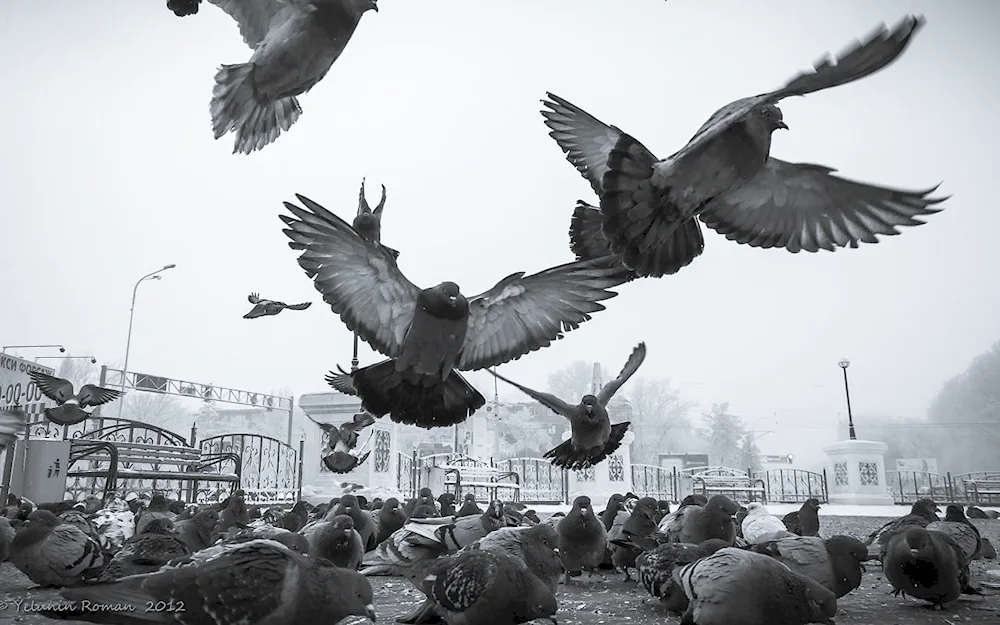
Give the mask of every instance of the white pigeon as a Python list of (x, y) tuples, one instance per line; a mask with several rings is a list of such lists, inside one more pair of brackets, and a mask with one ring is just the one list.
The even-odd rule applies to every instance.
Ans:
[(758, 544), (779, 538), (794, 536), (794, 534), (788, 532), (782, 520), (770, 514), (766, 507), (762, 503), (752, 502), (747, 505), (747, 514), (741, 525), (744, 539), (751, 545)]
[(289, 129), (301, 115), (301, 108), (296, 97), (307, 92), (323, 79), (349, 42), (363, 14), (370, 9), (378, 11), (377, 0), (208, 0), (224, 11), (237, 22), (244, 41), (254, 51), (249, 61), (241, 64), (223, 65), (217, 73), (210, 107), (215, 139), (231, 131), (235, 133), (234, 153), (248, 154), (273, 142), (281, 132)]
[(92, 522), (100, 537), (102, 546), (109, 551), (116, 552), (121, 549), (125, 542), (134, 535), (135, 521), (134, 516), (126, 502), (116, 497), (106, 506), (95, 513)]

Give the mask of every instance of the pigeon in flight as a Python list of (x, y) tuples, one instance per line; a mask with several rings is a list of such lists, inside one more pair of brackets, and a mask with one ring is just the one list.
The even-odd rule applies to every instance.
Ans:
[(485, 404), (485, 398), (457, 372), (482, 369), (501, 364), (548, 345), (604, 308), (599, 302), (617, 295), (609, 289), (624, 283), (622, 268), (610, 268), (606, 260), (578, 262), (551, 268), (527, 277), (522, 271), (508, 275), (487, 292), (467, 299), (454, 282), (445, 282), (425, 290), (413, 284), (400, 271), (392, 254), (385, 248), (364, 238), (352, 226), (308, 198), (296, 196), (306, 209), (287, 202), (283, 203), (293, 216), (281, 215), (290, 248), (302, 251), (298, 261), (331, 308), (352, 331), (389, 359), (351, 372), (352, 383), (365, 409), (377, 417), (389, 414), (394, 421), (430, 428), (458, 424)]
[[(296, 96), (306, 93), (322, 80), (346, 47), (365, 12), (378, 9), (376, 0), (208, 0), (224, 11), (237, 22), (244, 41), (254, 52), (247, 63), (222, 66), (216, 74), (210, 108), (215, 139), (231, 131), (235, 133), (234, 153), (248, 154), (275, 141), (280, 133), (289, 129), (298, 119), (302, 111)], [(191, 7), (181, 0), (175, 0), (178, 5), (174, 13), (189, 11)]]
[(202, 0), (167, 0), (166, 4), (168, 9), (172, 11), (177, 17), (182, 17), (197, 14)]
[(251, 293), (248, 297), (248, 301), (255, 306), (248, 313), (243, 316), (244, 319), (252, 319), (264, 316), (271, 316), (276, 315), (285, 309), (294, 310), (305, 310), (311, 306), (311, 302), (307, 302), (291, 305), (279, 301), (264, 299), (260, 298), (259, 293)]
[[(909, 15), (889, 31), (883, 24), (868, 37), (841, 54), (835, 61), (828, 57), (816, 63), (812, 72), (802, 73), (775, 91), (734, 101), (715, 112), (682, 149), (663, 161), (618, 127), (607, 125), (565, 100), (549, 93), (542, 113), (551, 134), (572, 164), (588, 179), (601, 200), (599, 210), (582, 202), (573, 216), (571, 237), (596, 239), (588, 245), (601, 251), (610, 248), (639, 276), (659, 277), (676, 273), (701, 254), (705, 243), (697, 219), (735, 242), (762, 248), (784, 247), (789, 252), (828, 250), (878, 241), (877, 235), (897, 235), (897, 227), (922, 225), (920, 218), (942, 210), (932, 206), (948, 199), (928, 197), (938, 186), (924, 191), (907, 191), (868, 185), (832, 175), (833, 169), (817, 164), (787, 162), (769, 156), (772, 131), (787, 128), (777, 103), (784, 98), (803, 95), (854, 81), (879, 71), (899, 57), (926, 20)], [(594, 254), (577, 242), (573, 252)]]
[[(359, 195), (359, 202), (357, 214), (352, 224), (354, 228), (363, 238), (376, 243), (381, 243), (381, 220), (386, 198), (386, 188), (383, 183), (379, 204), (373, 209), (369, 206), (365, 196), (365, 179), (363, 178)], [(386, 248), (392, 253), (394, 257), (398, 259), (399, 252), (391, 248)]]
[(328, 433), (329, 439), (327, 450), (322, 459), (327, 468), (334, 473), (347, 473), (364, 462), (370, 454), (370, 450), (359, 457), (350, 452), (357, 447), (360, 431), (374, 423), (375, 419), (370, 413), (361, 412), (354, 415), (352, 421), (344, 423), (338, 426), (314, 421), (323, 431)]
[(29, 376), (43, 394), (48, 398), (56, 402), (57, 407), (44, 410), (45, 416), (51, 421), (59, 425), (75, 425), (89, 418), (90, 414), (82, 409), (89, 407), (96, 407), (112, 401), (122, 396), (122, 392), (90, 384), (84, 384), (76, 393), (72, 383), (67, 380), (36, 371), (31, 371)]
[(640, 343), (634, 349), (627, 362), (617, 377), (606, 384), (596, 396), (591, 394), (584, 395), (578, 404), (572, 405), (553, 395), (531, 389), (510, 380), (491, 370), (494, 376), (514, 386), (544, 406), (569, 420), (571, 425), (571, 438), (545, 453), (543, 457), (551, 459), (552, 464), (566, 469), (581, 470), (597, 465), (619, 448), (631, 422), (624, 422), (611, 425), (606, 406), (623, 384), (638, 370), (646, 355), (645, 343)]

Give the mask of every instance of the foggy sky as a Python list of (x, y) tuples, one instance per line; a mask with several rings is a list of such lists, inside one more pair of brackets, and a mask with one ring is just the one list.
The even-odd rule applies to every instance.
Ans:
[[(0, 7), (0, 111), (6, 123), (0, 160), (2, 218), (0, 340), (4, 344), (63, 343), (71, 354), (122, 362), (133, 286), (138, 277), (171, 262), (178, 267), (139, 287), (130, 361), (133, 371), (261, 391), (290, 386), (296, 394), (326, 390), (322, 375), (336, 364), (349, 365), (352, 336), (320, 299), (281, 232), (281, 202), (301, 192), (349, 220), (363, 175), (374, 206), (382, 183), (388, 187), (382, 241), (401, 251), (400, 268), (415, 284), (427, 287), (449, 278), (473, 296), (515, 270), (533, 272), (572, 260), (566, 231), (576, 199), (597, 203), (588, 184), (565, 159), (542, 123), (539, 100), (549, 90), (636, 137), (662, 158), (680, 147), (716, 108), (734, 99), (773, 89), (828, 51), (835, 53), (882, 21), (894, 23), (906, 13), (924, 13), (929, 21), (899, 61), (868, 80), (781, 103), (790, 131), (775, 134), (772, 154), (785, 160), (826, 164), (851, 178), (918, 190), (942, 182), (941, 193), (955, 195), (927, 224), (861, 249), (798, 255), (737, 245), (706, 228), (706, 252), (677, 276), (625, 285), (604, 311), (557, 343), (500, 369), (517, 381), (544, 389), (548, 373), (578, 359), (599, 360), (616, 373), (635, 344), (644, 339), (650, 352), (639, 376), (670, 378), (683, 397), (705, 407), (723, 400), (753, 428), (779, 431), (758, 441), (764, 453), (795, 451), (807, 441), (831, 442), (845, 413), (839, 358), (849, 357), (853, 406), (860, 425), (866, 414), (922, 417), (939, 386), (1000, 337), (1000, 292), (996, 287), (998, 212), (993, 198), (1000, 133), (993, 114), (997, 99), (997, 3), (885, 0), (880, 2), (521, 0), (516, 2), (381, 0), (379, 13), (367, 13), (346, 51), (321, 84), (299, 99), (305, 112), (297, 124), (261, 153), (232, 156), (232, 134), (214, 142), (207, 108), (218, 65), (246, 61), (250, 55), (232, 19), (206, 1), (197, 15), (178, 19), (156, 1), (13, 0)], [(250, 291), (288, 302), (314, 300), (311, 310), (244, 321)], [(487, 373), (469, 376), (489, 398), (494, 387)], [(516, 391), (500, 386), (501, 399), (524, 400)], [(362, 365), (379, 357), (362, 345)]]

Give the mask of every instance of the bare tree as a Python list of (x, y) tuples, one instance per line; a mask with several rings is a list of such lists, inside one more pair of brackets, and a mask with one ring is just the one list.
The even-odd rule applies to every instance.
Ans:
[(612, 422), (630, 420), (635, 437), (631, 447), (632, 463), (658, 465), (658, 454), (673, 451), (686, 450), (696, 442), (688, 414), (692, 404), (681, 399), (679, 393), (671, 387), (669, 380), (664, 378), (632, 378), (619, 392), (608, 407)]
[(531, 406), (526, 404), (517, 404), (512, 406), (504, 408), (496, 423), (496, 434), (499, 439), (499, 459), (521, 457), (538, 458), (553, 445), (547, 431), (547, 427), (537, 420)]
[(83, 384), (97, 384), (99, 380), (99, 367), (86, 358), (65, 358), (60, 361), (57, 371), (58, 376), (71, 382), (78, 391)]
[[(575, 404), (585, 395), (593, 392), (594, 364), (579, 360), (551, 374), (548, 378), (548, 391), (566, 401)], [(605, 383), (611, 379), (607, 374), (607, 368), (601, 367), (601, 379)]]
[(729, 413), (729, 402), (712, 404), (710, 411), (703, 414), (703, 419), (707, 427), (707, 435), (712, 463), (716, 465), (742, 469), (746, 468), (746, 451), (752, 451), (752, 447), (746, 447), (747, 432), (738, 416)]

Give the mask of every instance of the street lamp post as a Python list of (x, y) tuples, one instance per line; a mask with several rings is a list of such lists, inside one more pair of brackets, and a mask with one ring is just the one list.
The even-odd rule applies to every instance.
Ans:
[(849, 389), (847, 370), (850, 365), (850, 361), (845, 358), (839, 361), (838, 366), (842, 367), (844, 381), (845, 393), (848, 414), (849, 426), (849, 440), (857, 440), (851, 407)]
[(97, 362), (96, 358), (92, 356), (44, 356), (40, 357), (35, 357), (34, 360), (36, 362), (43, 359), (57, 359), (61, 360), (70, 359), (88, 359), (92, 364), (96, 364)]
[(60, 353), (65, 353), (66, 351), (65, 347), (61, 345), (55, 344), (46, 344), (42, 345), (9, 345), (0, 347), (0, 353), (5, 353), (9, 349), (13, 349), (20, 348), (24, 349), (31, 348), (58, 348)]
[[(122, 374), (121, 387), (123, 394), (125, 389), (130, 347), (131, 335), (133, 324), (135, 304), (138, 286), (143, 282), (147, 280), (154, 279), (158, 280), (162, 278), (158, 274), (162, 272), (176, 267), (176, 264), (169, 264), (140, 278), (136, 283), (133, 290), (131, 305), (125, 357)], [(123, 409), (124, 402), (120, 400), (119, 404), (118, 417), (121, 418)]]

